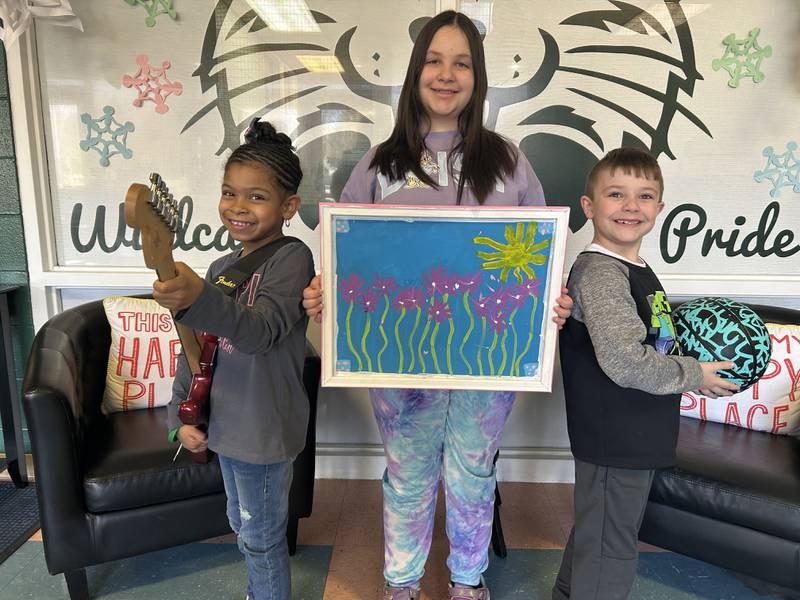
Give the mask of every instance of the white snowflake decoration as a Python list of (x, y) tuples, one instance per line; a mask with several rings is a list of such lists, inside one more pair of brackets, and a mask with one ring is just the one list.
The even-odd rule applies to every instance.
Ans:
[(80, 20), (75, 14), (68, 0), (0, 0), (0, 19), (3, 23), (0, 27), (0, 37), (6, 48), (11, 47), (16, 41), (30, 26), (34, 18), (47, 21), (55, 25), (74, 27), (83, 32), (83, 27)]

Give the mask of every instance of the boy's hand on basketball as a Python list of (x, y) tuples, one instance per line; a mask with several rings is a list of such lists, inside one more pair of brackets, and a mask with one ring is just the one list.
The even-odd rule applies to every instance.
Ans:
[(207, 434), (196, 427), (191, 425), (182, 425), (177, 432), (177, 439), (183, 446), (185, 448), (192, 452), (201, 452), (207, 450)]
[(303, 301), (302, 303), (307, 315), (314, 318), (316, 322), (320, 323), (322, 319), (322, 312), (323, 308), (322, 299), (321, 275), (316, 275), (309, 284), (303, 291)]
[(553, 309), (556, 315), (552, 320), (558, 325), (558, 329), (564, 328), (563, 327), (570, 315), (573, 307), (573, 299), (568, 294), (568, 289), (563, 285), (561, 289), (561, 295), (556, 300), (556, 304)]
[(700, 366), (703, 372), (703, 382), (699, 390), (702, 395), (712, 398), (717, 398), (721, 396), (730, 396), (739, 390), (739, 386), (732, 382), (717, 375), (717, 371), (733, 369), (735, 365), (732, 361), (719, 361), (717, 362), (699, 362)]
[(177, 276), (169, 280), (153, 282), (153, 297), (160, 305), (173, 311), (182, 310), (192, 305), (203, 291), (204, 281), (192, 269), (182, 262), (177, 262), (175, 265)]

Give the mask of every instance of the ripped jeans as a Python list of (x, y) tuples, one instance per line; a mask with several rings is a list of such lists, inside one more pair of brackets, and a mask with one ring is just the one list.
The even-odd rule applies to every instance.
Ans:
[(219, 455), (219, 459), (227, 498), (227, 514), (231, 527), (236, 534), (239, 548), (246, 560), (248, 577), (248, 595), (251, 600), (291, 600), (291, 588), (288, 550), (286, 538), (288, 515), (288, 498), (293, 474), (291, 461), (265, 465), (252, 464)]

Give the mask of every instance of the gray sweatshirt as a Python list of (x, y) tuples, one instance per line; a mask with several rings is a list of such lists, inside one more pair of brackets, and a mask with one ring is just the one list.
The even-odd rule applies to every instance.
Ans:
[(580, 254), (571, 269), (568, 286), (574, 305), (571, 315), (560, 334), (559, 343), (567, 413), (567, 422), (572, 452), (575, 457), (589, 463), (624, 468), (662, 468), (674, 463), (680, 416), (680, 391), (699, 388), (703, 379), (702, 369), (694, 358), (681, 355), (674, 339), (669, 306), (659, 281), (648, 265), (639, 265), (594, 250)]
[(645, 264), (641, 267), (596, 252), (580, 254), (570, 273), (569, 291), (574, 301), (571, 317), (586, 325), (599, 366), (611, 380), (619, 386), (641, 390), (653, 394), (673, 394), (699, 388), (702, 383), (703, 375), (698, 362), (693, 358), (676, 354), (662, 354), (646, 341), (650, 333), (637, 310), (637, 299), (631, 291), (631, 273), (648, 269)]
[[(254, 464), (269, 464), (294, 459), (304, 446), (309, 413), (308, 401), (302, 379), (305, 352), (307, 317), (301, 305), (303, 290), (314, 275), (312, 253), (303, 242), (292, 242), (281, 248), (242, 285), (233, 296), (227, 296), (209, 282), (240, 257), (238, 251), (213, 261), (207, 272), (204, 289), (196, 302), (179, 316), (179, 321), (199, 331), (206, 331), (219, 337), (211, 394), (208, 444), (210, 449), (223, 455)], [(170, 430), (181, 425), (177, 415), (177, 405), (186, 399), (191, 379), (191, 373), (185, 360), (180, 360), (173, 386), (173, 396), (168, 408), (168, 422)]]

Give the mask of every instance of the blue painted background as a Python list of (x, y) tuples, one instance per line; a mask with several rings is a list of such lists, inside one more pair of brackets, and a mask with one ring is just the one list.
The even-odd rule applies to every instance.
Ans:
[[(398, 373), (401, 358), (396, 333), (402, 343), (403, 373), (439, 373), (459, 375), (488, 376), (533, 375), (537, 374), (541, 341), (541, 322), (546, 311), (541, 300), (547, 289), (547, 271), (550, 258), (550, 245), (539, 251), (548, 261), (542, 266), (528, 265), (534, 270), (539, 299), (525, 292), (524, 302), (515, 309), (507, 306), (502, 314), (506, 328), (495, 337), (490, 320), (478, 317), (474, 300), (504, 291), (520, 292), (518, 280), (512, 271), (505, 282), (500, 281), (501, 269), (481, 270), (484, 260), (477, 255), (477, 251), (496, 252), (492, 247), (472, 242), (476, 236), (484, 236), (506, 245), (505, 225), (516, 226), (517, 220), (483, 222), (456, 220), (349, 218), (337, 217), (334, 224), (335, 236), (337, 326), (337, 371)], [(423, 277), (442, 267), (448, 276), (469, 276), (481, 273), (480, 287), (468, 295), (469, 312), (465, 309), (463, 292), (435, 293), (436, 304), (449, 306), (453, 320), (444, 319), (436, 330), (436, 321), (427, 319), (432, 300), (430, 290), (425, 288)], [(400, 309), (391, 306), (401, 290), (410, 286), (424, 290), (424, 302), (416, 328), (417, 308), (409, 308), (403, 318)], [(368, 288), (375, 284), (377, 278), (394, 280), (398, 287), (387, 297), (378, 295), (370, 314), (362, 304)], [(553, 238), (554, 221), (539, 220), (533, 243)], [(364, 283), (349, 302), (343, 295), (345, 281), (355, 273)], [(350, 312), (349, 332), (354, 354), (347, 340), (347, 317)], [(527, 344), (527, 352), (516, 362)], [(470, 313), (473, 319), (473, 328), (470, 333)], [(419, 343), (424, 334), (421, 353)], [(493, 299), (502, 303), (502, 296)], [(363, 337), (369, 321), (369, 331)]]

